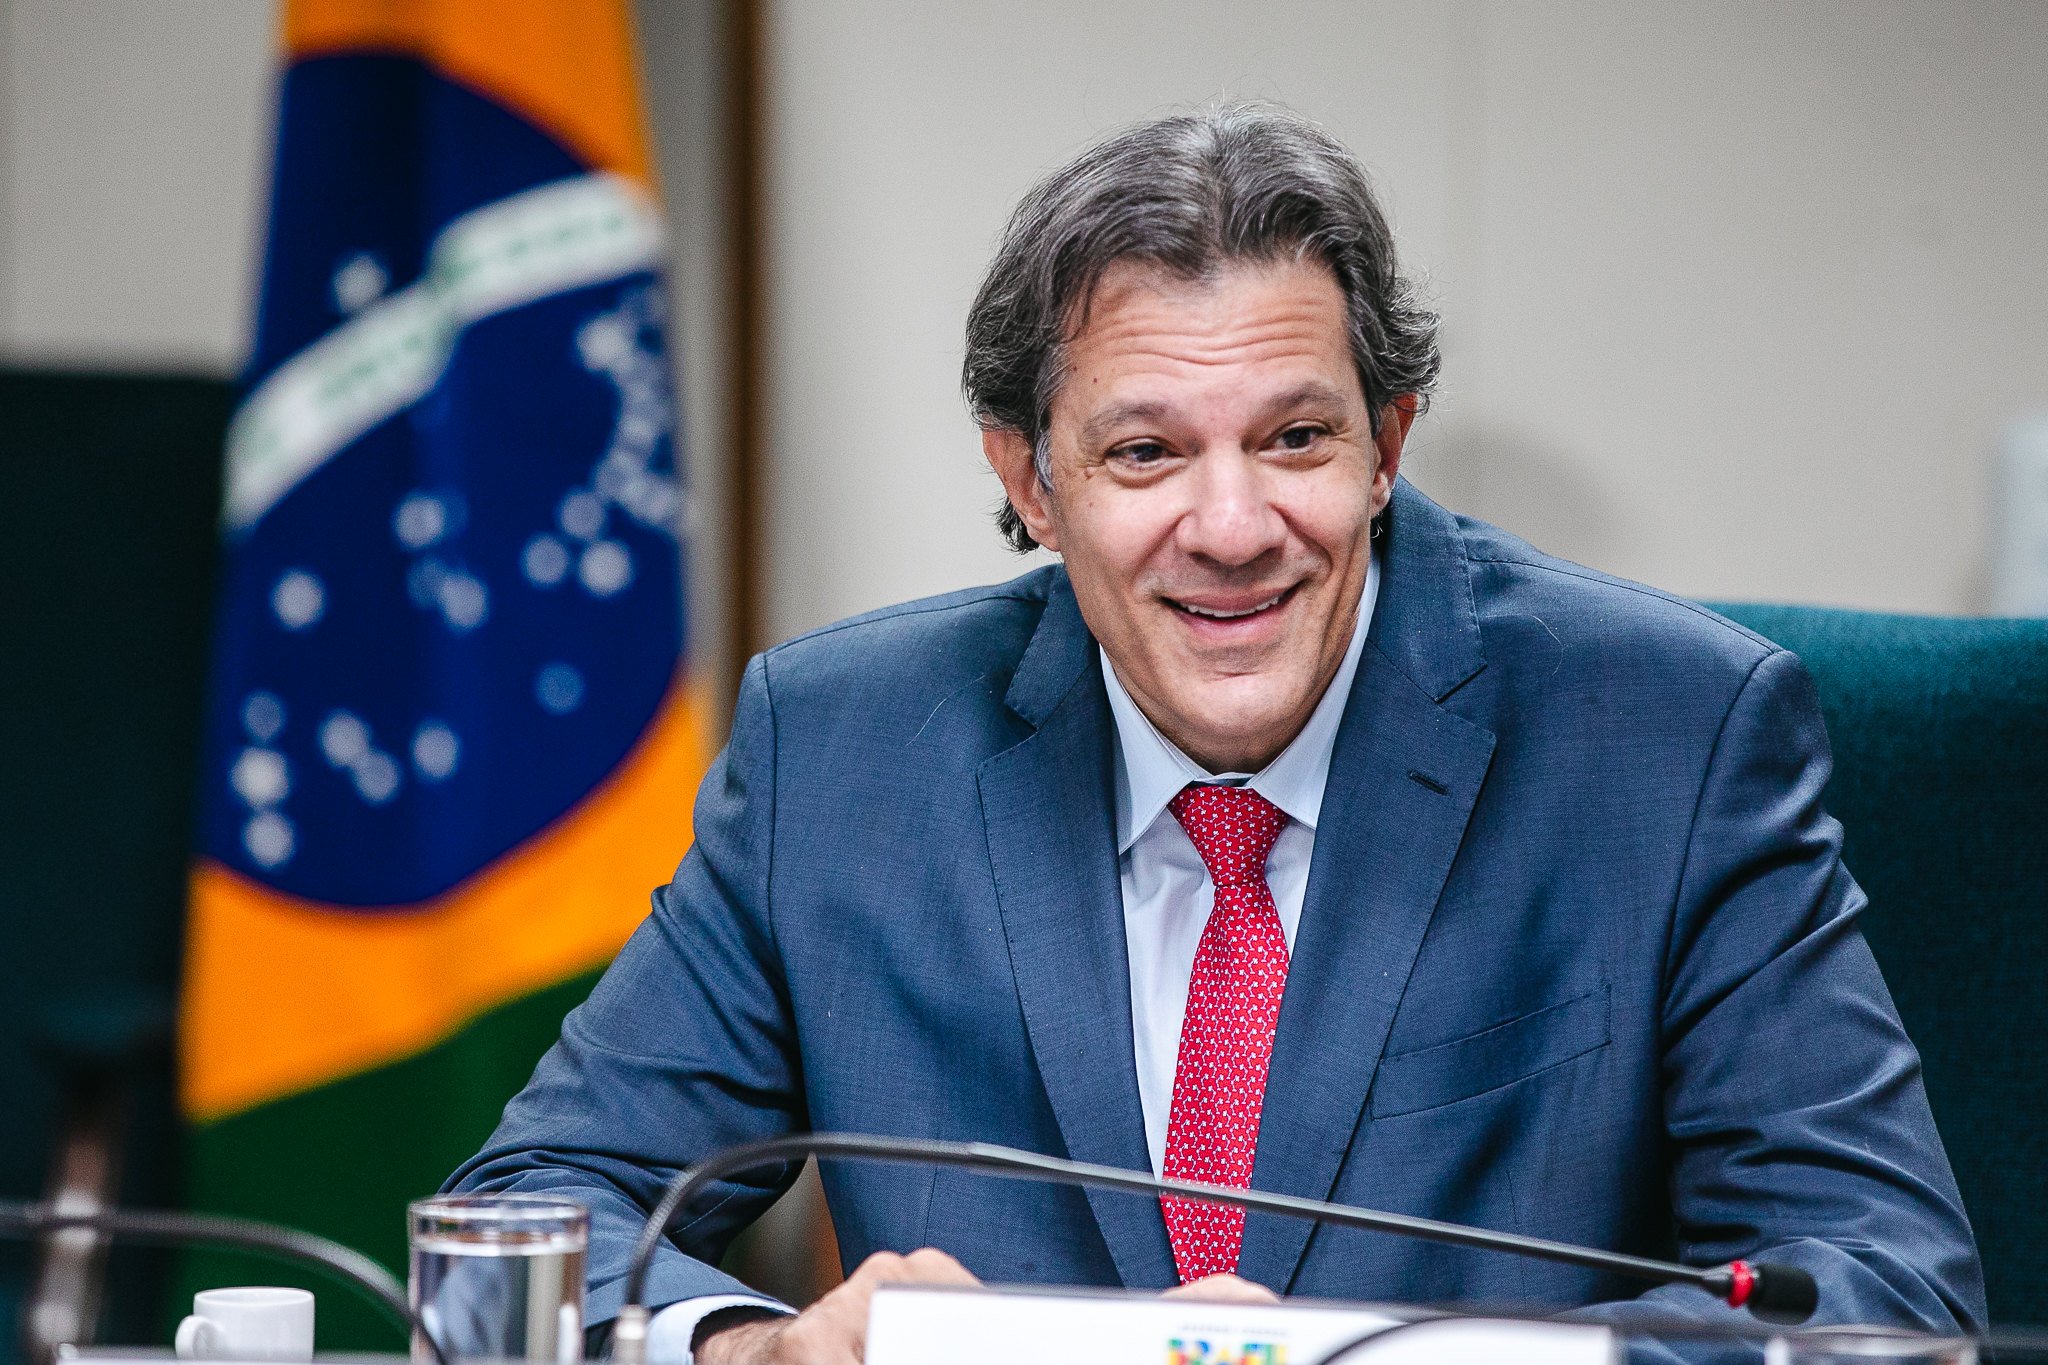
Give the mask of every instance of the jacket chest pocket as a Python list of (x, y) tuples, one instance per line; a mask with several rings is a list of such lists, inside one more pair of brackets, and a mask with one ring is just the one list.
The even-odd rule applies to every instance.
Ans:
[(1458, 1039), (1381, 1059), (1371, 1090), (1369, 1110), (1372, 1118), (1385, 1118), (1443, 1106), (1511, 1085), (1607, 1045), (1611, 1041), (1610, 990), (1605, 983), (1589, 992)]

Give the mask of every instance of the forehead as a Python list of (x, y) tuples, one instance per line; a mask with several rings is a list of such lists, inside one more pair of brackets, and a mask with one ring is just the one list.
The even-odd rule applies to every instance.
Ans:
[(1128, 397), (1131, 389), (1155, 390), (1162, 399), (1318, 380), (1354, 395), (1358, 390), (1348, 342), (1344, 296), (1329, 268), (1318, 261), (1288, 260), (1231, 264), (1205, 278), (1190, 280), (1144, 264), (1121, 261), (1104, 274), (1065, 349), (1065, 378), (1054, 405), (1079, 412)]

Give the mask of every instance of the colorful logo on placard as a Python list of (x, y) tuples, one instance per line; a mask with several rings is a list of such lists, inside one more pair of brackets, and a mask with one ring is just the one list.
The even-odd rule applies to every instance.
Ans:
[(1173, 1338), (1167, 1342), (1166, 1365), (1288, 1365), (1285, 1342), (1252, 1340)]

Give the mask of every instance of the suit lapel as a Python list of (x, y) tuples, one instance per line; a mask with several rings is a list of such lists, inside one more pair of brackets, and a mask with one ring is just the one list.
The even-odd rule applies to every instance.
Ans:
[[(1129, 975), (1113, 821), (1111, 721), (1094, 648), (1063, 573), (1056, 576), (1047, 608), (1006, 696), (1006, 704), (1038, 729), (1032, 735), (981, 765), (978, 783), (997, 897), (1032, 1050), (1070, 1158), (1138, 1170), (1149, 1168), (1133, 1054)], [(1121, 1278), (1128, 1287), (1162, 1287), (1174, 1282), (1172, 1257), (1157, 1203), (1126, 1194), (1090, 1190), (1088, 1198)]]
[[(1312, 865), (1271, 1061), (1253, 1180), (1256, 1189), (1328, 1198), (1352, 1141), (1394, 1016), (1490, 762), (1494, 735), (1442, 706), (1441, 701), (1484, 667), (1461, 539), (1449, 515), (1404, 483), (1399, 484), (1383, 555), (1382, 595), (1334, 749), (1318, 826)], [(1253, 1215), (1248, 1221), (1238, 1273), (1282, 1290), (1292, 1281), (1307, 1242), (1310, 1224)]]

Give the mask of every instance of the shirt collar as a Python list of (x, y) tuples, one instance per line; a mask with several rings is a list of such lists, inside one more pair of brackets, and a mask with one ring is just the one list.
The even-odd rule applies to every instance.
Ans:
[(1120, 856), (1160, 817), (1173, 797), (1190, 782), (1225, 782), (1249, 786), (1293, 819), (1312, 829), (1316, 827), (1334, 745), (1369, 630), (1380, 582), (1376, 555), (1369, 561), (1353, 634), (1340, 667), (1303, 728), (1272, 763), (1256, 774), (1211, 774), (1195, 763), (1157, 729), (1126, 691), (1105, 652), (1100, 651), (1103, 676), (1118, 739), (1115, 790), (1117, 845)]

